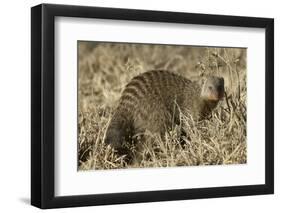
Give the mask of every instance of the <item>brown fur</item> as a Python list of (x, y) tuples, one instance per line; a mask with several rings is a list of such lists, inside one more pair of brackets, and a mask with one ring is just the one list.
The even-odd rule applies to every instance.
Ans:
[(211, 76), (205, 79), (202, 84), (190, 80), (183, 77), (167, 71), (149, 71), (133, 78), (126, 86), (123, 92), (118, 105), (109, 124), (105, 137), (105, 143), (110, 145), (121, 153), (127, 153), (127, 146), (135, 134), (143, 132), (147, 130), (153, 133), (158, 133), (162, 136), (167, 130), (171, 129), (173, 124), (178, 124), (180, 119), (180, 112), (186, 115), (189, 114), (196, 120), (206, 117), (216, 106), (219, 101), (223, 96), (224, 92), (224, 82), (222, 78)]

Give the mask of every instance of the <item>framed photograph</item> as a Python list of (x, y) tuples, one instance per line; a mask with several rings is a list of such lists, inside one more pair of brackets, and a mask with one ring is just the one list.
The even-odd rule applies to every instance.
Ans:
[(246, 17), (108, 8), (43, 4), (31, 8), (31, 48), (32, 52), (31, 75), (32, 116), (31, 161), (31, 204), (40, 208), (51, 208), (162, 201), (267, 194), (273, 194), (274, 188), (274, 20), (269, 18)]

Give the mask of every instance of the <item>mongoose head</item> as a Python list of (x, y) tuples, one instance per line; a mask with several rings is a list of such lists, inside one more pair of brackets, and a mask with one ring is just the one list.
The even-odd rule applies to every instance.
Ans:
[(210, 76), (204, 80), (204, 81), (201, 92), (201, 98), (202, 98), (207, 101), (214, 101), (216, 102), (220, 100), (224, 97), (224, 91), (225, 93), (224, 86), (224, 80), (222, 77)]

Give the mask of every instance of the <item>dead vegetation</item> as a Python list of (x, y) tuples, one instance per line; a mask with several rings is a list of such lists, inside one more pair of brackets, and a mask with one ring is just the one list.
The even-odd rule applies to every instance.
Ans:
[[(247, 163), (246, 135), (246, 49), (197, 47), (181, 46), (155, 45), (79, 42), (78, 99), (78, 170), (125, 168), (133, 167), (137, 168), (152, 167), (187, 166), (204, 165), (233, 164)], [(196, 79), (203, 75), (214, 74), (223, 76), (225, 80), (226, 94), (225, 98), (211, 115), (210, 119), (199, 122), (193, 121), (192, 117), (181, 116), (181, 126), (175, 126), (172, 131), (165, 134), (164, 140), (157, 135), (152, 135), (147, 131), (146, 136), (147, 140), (136, 147), (131, 147), (135, 161), (128, 166), (124, 158), (126, 156), (117, 156), (110, 148), (104, 145), (103, 140), (106, 128), (123, 89), (130, 79), (139, 74), (152, 69), (163, 69), (172, 71), (191, 79)], [(180, 138), (179, 128), (184, 128), (190, 138)], [(186, 142), (181, 146), (182, 140)]]

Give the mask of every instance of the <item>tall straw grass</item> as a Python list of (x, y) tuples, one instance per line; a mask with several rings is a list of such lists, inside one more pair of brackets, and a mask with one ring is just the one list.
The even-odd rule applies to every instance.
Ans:
[[(78, 170), (101, 169), (134, 168), (207, 165), (234, 164), (242, 164), (247, 162), (246, 129), (246, 49), (178, 46), (160, 45), (126, 44), (110, 43), (78, 42), (79, 55), (78, 96), (78, 109), (79, 113), (78, 126)], [(181, 115), (181, 124), (176, 126), (162, 138), (146, 131), (146, 140), (130, 148), (134, 156), (134, 161), (128, 165), (124, 156), (117, 156), (112, 149), (104, 144), (103, 140), (106, 129), (124, 87), (134, 76), (152, 69), (165, 69), (191, 79), (197, 79), (204, 75), (213, 74), (224, 77), (226, 94), (225, 98), (213, 112), (209, 119), (197, 122), (187, 115)], [(180, 137), (181, 127), (188, 133), (188, 138)]]

